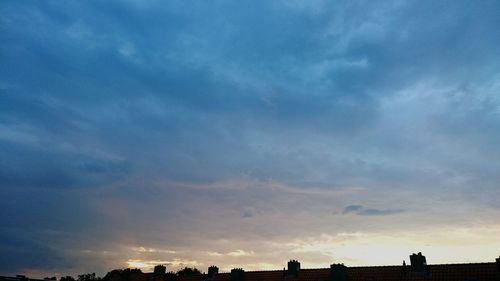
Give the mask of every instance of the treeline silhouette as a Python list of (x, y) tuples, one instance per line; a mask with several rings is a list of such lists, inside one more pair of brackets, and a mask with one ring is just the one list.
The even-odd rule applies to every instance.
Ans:
[[(135, 279), (134, 276), (141, 275), (144, 273), (139, 269), (135, 269), (128, 268), (124, 269), (115, 269), (109, 272), (103, 277), (99, 277), (94, 273), (88, 273), (79, 275), (76, 279), (71, 276), (66, 276), (60, 277), (59, 281), (130, 281)], [(184, 267), (186, 268), (181, 269), (176, 272), (170, 272), (166, 273), (179, 276), (189, 276), (201, 274), (201, 271), (196, 268)], [(57, 281), (57, 277), (47, 277), (43, 280), (53, 280)]]

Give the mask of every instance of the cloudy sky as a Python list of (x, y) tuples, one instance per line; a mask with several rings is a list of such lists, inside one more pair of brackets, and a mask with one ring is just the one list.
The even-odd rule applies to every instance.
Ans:
[(492, 262), (500, 253), (500, 31), (500, 3), (496, 1), (264, 1), (33, 1), (5, 0), (0, 2), (0, 268), (0, 275), (25, 274), (38, 277), (95, 272), (100, 276), (114, 268), (139, 267), (148, 272), (154, 264), (165, 263), (169, 271), (192, 265), (204, 271), (213, 263), (225, 271), (237, 266), (249, 270), (282, 268), (290, 258), (298, 259), (304, 267), (325, 267), (334, 262), (356, 265), (399, 264), (413, 252), (422, 251), (429, 263), (470, 262)]

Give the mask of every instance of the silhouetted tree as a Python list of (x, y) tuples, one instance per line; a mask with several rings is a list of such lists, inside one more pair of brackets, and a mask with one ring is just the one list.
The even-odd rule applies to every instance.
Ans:
[(119, 278), (121, 274), (122, 270), (120, 269), (116, 269), (109, 271), (101, 280), (108, 281), (114, 278)]
[(126, 281), (131, 280), (133, 275), (142, 274), (142, 271), (139, 269), (133, 269), (128, 268), (124, 269), (116, 269), (109, 272), (102, 278), (103, 281), (118, 280), (122, 281)]
[(88, 273), (86, 274), (78, 275), (78, 277), (77, 281), (95, 281), (100, 279), (101, 278), (97, 278), (95, 273)]
[(63, 276), (65, 277), (61, 277), (60, 280), (61, 281), (77, 281), (71, 276)]
[(197, 270), (199, 269), (192, 267), (194, 268), (185, 267), (185, 268), (178, 271), (177, 270), (177, 275), (180, 276), (189, 276), (201, 274), (200, 270)]

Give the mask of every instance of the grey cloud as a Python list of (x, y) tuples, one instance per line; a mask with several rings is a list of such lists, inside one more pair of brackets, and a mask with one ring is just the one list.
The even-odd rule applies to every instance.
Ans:
[(27, 239), (20, 233), (13, 234), (7, 231), (3, 230), (0, 236), (0, 247), (4, 253), (9, 253), (0, 256), (0, 271), (4, 273), (8, 273), (13, 275), (18, 274), (24, 270), (32, 268), (36, 268), (42, 270), (55, 270), (61, 267), (69, 267), (73, 266), (63, 255), (50, 247), (36, 241), (36, 240)]
[(248, 207), (243, 209), (241, 217), (244, 218), (251, 218), (255, 216), (257, 211), (256, 210), (256, 209), (252, 207)]
[(400, 209), (364, 209), (357, 213), (360, 215), (365, 216), (383, 216), (397, 214), (404, 212), (406, 210)]
[(351, 213), (355, 213), (359, 211), (364, 207), (360, 205), (350, 205), (345, 207), (342, 213), (345, 214)]
[(381, 209), (367, 208), (361, 205), (350, 205), (345, 207), (342, 213), (343, 214), (353, 214), (361, 216), (384, 216), (397, 214), (405, 212), (405, 210), (403, 209)]
[(129, 172), (129, 166), (122, 161), (106, 159), (100, 159), (95, 157), (73, 152), (40, 149), (39, 147), (32, 147), (28, 145), (21, 145), (10, 142), (0, 141), (0, 151), (4, 156), (0, 161), (0, 184), (6, 187), (28, 187), (51, 188), (70, 188), (100, 186), (106, 184), (125, 178)]

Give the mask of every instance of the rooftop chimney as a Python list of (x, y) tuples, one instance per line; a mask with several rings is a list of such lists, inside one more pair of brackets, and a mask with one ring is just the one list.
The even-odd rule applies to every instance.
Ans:
[(347, 267), (342, 264), (331, 264), (330, 270), (331, 280), (332, 281), (347, 281)]
[(410, 261), (411, 265), (410, 266), (411, 272), (428, 273), (428, 270), (425, 255), (424, 257), (420, 251), (418, 254), (412, 254), (410, 257)]
[(407, 274), (408, 270), (408, 268), (406, 264), (405, 260), (403, 260), (402, 269), (402, 274), (405, 275)]
[(287, 275), (288, 276), (292, 276), (297, 277), (300, 270), (300, 262), (299, 262), (296, 260), (291, 260), (288, 262)]
[(498, 271), (500, 271), (500, 255), (499, 258), (496, 259), (496, 263)]
[(235, 268), (231, 270), (230, 279), (230, 281), (244, 281), (245, 279), (245, 273), (243, 269), (241, 268)]
[(166, 273), (166, 267), (163, 265), (156, 265), (154, 268), (154, 274), (157, 275), (162, 275)]
[(216, 266), (213, 265), (208, 268), (208, 278), (212, 278), (216, 276), (218, 274), (219, 268)]

